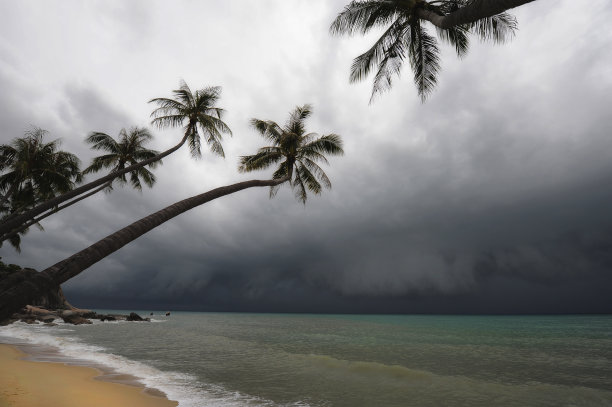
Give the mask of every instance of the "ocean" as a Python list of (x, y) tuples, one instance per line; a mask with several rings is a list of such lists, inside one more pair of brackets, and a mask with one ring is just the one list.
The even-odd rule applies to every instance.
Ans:
[(612, 316), (448, 316), (402, 315), (339, 315), (186, 313), (155, 314), (151, 323), (121, 322), (97, 322), (92, 325), (75, 326), (62, 324), (52, 327), (19, 323), (0, 328), (0, 343), (19, 344), (37, 360), (60, 361), (101, 367), (120, 377), (126, 374), (136, 377), (145, 386), (163, 391), (181, 407), (230, 406), (416, 406), (484, 406), (488, 407), (521, 406), (612, 406)]

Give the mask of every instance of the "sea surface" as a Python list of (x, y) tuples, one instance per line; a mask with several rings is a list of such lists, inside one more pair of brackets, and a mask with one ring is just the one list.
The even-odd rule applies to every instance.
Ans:
[[(119, 375), (134, 375), (143, 385), (161, 390), (182, 407), (229, 406), (484, 406), (598, 406), (612, 406), (612, 316), (425, 316), (192, 313), (172, 313), (169, 317), (156, 313), (151, 323), (119, 322), (97, 322), (92, 325), (75, 326), (62, 324), (52, 327), (19, 323), (0, 328), (0, 343), (20, 344), (38, 360), (58, 360), (87, 365), (103, 366)], [(140, 315), (149, 317), (149, 312), (141, 311)]]

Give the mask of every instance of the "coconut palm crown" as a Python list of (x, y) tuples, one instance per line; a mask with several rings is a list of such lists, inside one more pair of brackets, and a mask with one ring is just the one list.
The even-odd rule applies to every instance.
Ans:
[[(308, 104), (296, 107), (283, 127), (272, 121), (266, 121), (253, 118), (250, 125), (266, 139), (271, 142), (271, 146), (260, 148), (256, 154), (241, 157), (239, 171), (244, 172), (265, 169), (272, 165), (279, 164), (273, 175), (273, 179), (280, 179), (288, 177), (290, 184), (295, 191), (296, 198), (305, 204), (307, 197), (307, 191), (317, 194), (321, 193), (322, 187), (331, 188), (331, 182), (325, 173), (316, 162), (320, 161), (328, 164), (325, 154), (334, 155), (343, 155), (341, 136), (334, 134), (320, 136), (316, 133), (306, 133), (304, 121), (312, 114), (312, 107)], [(281, 185), (271, 186), (270, 194), (271, 198), (275, 195)]]
[[(408, 59), (412, 69), (417, 90), (423, 103), (437, 83), (438, 73), (440, 69), (440, 50), (436, 38), (429, 33), (425, 25), (430, 23), (420, 18), (421, 10), (445, 16), (471, 3), (474, 0), (356, 0), (347, 5), (330, 26), (331, 34), (366, 34), (374, 27), (385, 27), (386, 29), (372, 47), (354, 59), (351, 67), (350, 78), (351, 83), (362, 80), (375, 70), (371, 102), (378, 92), (388, 90), (392, 85), (393, 75), (399, 76), (404, 61)], [(517, 27), (516, 19), (506, 11), (496, 15), (478, 20), (469, 24), (459, 25), (446, 29), (436, 28), (439, 39), (452, 45), (460, 58), (466, 55), (469, 45), (469, 34), (475, 35), (482, 40), (490, 40), (496, 43), (503, 43), (512, 37)]]
[[(83, 172), (85, 174), (97, 172), (103, 169), (110, 169), (111, 172), (116, 172), (144, 160), (154, 157), (160, 153), (157, 151), (145, 148), (144, 144), (152, 140), (153, 137), (147, 128), (133, 127), (128, 130), (122, 129), (119, 133), (118, 141), (105, 133), (97, 132), (93, 132), (86, 138), (86, 142), (92, 144), (92, 149), (105, 151), (109, 153), (94, 158), (90, 166), (86, 168)], [(142, 186), (141, 179), (148, 187), (152, 187), (156, 181), (154, 174), (145, 167), (141, 167), (130, 172), (129, 183), (136, 189), (142, 191)], [(124, 185), (128, 183), (127, 174), (123, 174), (115, 179), (121, 184)], [(162, 164), (162, 160), (152, 162), (147, 166), (154, 168)], [(112, 190), (112, 180), (108, 185), (107, 190)]]
[[(10, 144), (0, 145), (0, 205), (1, 220), (15, 216), (41, 202), (73, 189), (76, 184), (81, 182), (80, 161), (74, 154), (59, 150), (60, 140), (45, 142), (44, 138), (49, 132), (39, 128), (34, 128), (25, 133), (24, 137), (14, 139)], [(19, 252), (21, 239), (18, 233), (10, 237), (9, 241)], [(27, 229), (20, 232), (24, 234)]]
[(221, 143), (222, 139), (222, 133), (232, 134), (227, 124), (222, 121), (223, 109), (215, 106), (221, 94), (221, 87), (208, 87), (192, 92), (185, 82), (181, 81), (180, 88), (173, 91), (174, 98), (154, 98), (148, 102), (159, 105), (151, 114), (153, 124), (160, 128), (183, 126), (192, 155), (195, 159), (201, 157), (201, 133), (212, 152), (222, 157), (225, 156)]
[(44, 138), (48, 132), (39, 128), (35, 128), (25, 133), (24, 137), (14, 139), (11, 143), (0, 146), (0, 191), (2, 191), (2, 205), (7, 205), (10, 199), (14, 210), (19, 203), (20, 209), (31, 206), (38, 202), (70, 190), (83, 179), (79, 168), (80, 160), (73, 154), (64, 151), (58, 150), (61, 143), (57, 140), (45, 142)]

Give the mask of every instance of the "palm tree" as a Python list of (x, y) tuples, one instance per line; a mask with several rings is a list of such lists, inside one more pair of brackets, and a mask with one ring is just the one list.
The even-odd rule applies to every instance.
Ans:
[(57, 140), (45, 143), (44, 138), (49, 132), (39, 128), (35, 128), (30, 131), (26, 132), (24, 137), (14, 139), (9, 145), (0, 145), (0, 171), (5, 172), (0, 177), (0, 190), (3, 194), (0, 198), (0, 205), (6, 205), (10, 199), (19, 201), (23, 205), (31, 206), (38, 201), (51, 198), (57, 194), (69, 191), (82, 179), (79, 168), (80, 160), (73, 154), (58, 150), (61, 141)]
[[(73, 154), (59, 150), (60, 141), (56, 140), (46, 143), (43, 139), (48, 132), (39, 128), (26, 132), (24, 137), (14, 139), (10, 144), (0, 146), (0, 169), (3, 173), (0, 177), (0, 190), (3, 194), (0, 198), (0, 212), (2, 216), (2, 220), (11, 219), (42, 201), (51, 199), (57, 195), (72, 190), (77, 182), (81, 182), (82, 176), (79, 168), (80, 160)], [(20, 239), (18, 232), (23, 232), (31, 224), (0, 240), (0, 246), (2, 241), (7, 240), (19, 251)]]
[(188, 139), (192, 153), (197, 157), (199, 153), (199, 140), (198, 125), (203, 132), (214, 153), (224, 155), (220, 143), (220, 133), (231, 133), (228, 126), (220, 119), (224, 110), (214, 106), (220, 96), (220, 87), (210, 87), (192, 93), (185, 83), (181, 82), (180, 88), (173, 91), (178, 100), (163, 98), (150, 100), (161, 105), (153, 113), (154, 118), (153, 123), (159, 127), (179, 126), (184, 125), (185, 132), (180, 142), (173, 147), (151, 158), (142, 161), (88, 183), (62, 195), (44, 202), (18, 216), (11, 218), (0, 223), (0, 236), (3, 236), (41, 214), (73, 198), (106, 184), (119, 176), (126, 174), (162, 159), (182, 147)]
[(375, 27), (386, 27), (385, 31), (369, 50), (355, 58), (351, 67), (350, 82), (356, 82), (363, 79), (375, 69), (371, 102), (376, 93), (389, 89), (394, 75), (399, 75), (404, 62), (407, 58), (412, 69), (418, 93), (423, 103), (435, 86), (440, 66), (438, 41), (428, 31), (424, 23), (429, 21), (435, 27), (440, 40), (451, 44), (460, 58), (466, 55), (469, 45), (469, 35), (474, 34), (482, 40), (491, 40), (496, 43), (503, 43), (512, 37), (517, 27), (516, 19), (505, 10), (534, 0), (357, 0), (350, 3), (336, 18), (330, 28), (332, 34), (354, 34), (358, 32), (365, 34)]
[[(95, 173), (103, 169), (110, 169), (111, 173), (120, 171), (127, 167), (159, 155), (158, 151), (145, 148), (144, 144), (154, 138), (146, 128), (134, 127), (128, 130), (124, 129), (120, 131), (118, 140), (104, 133), (98, 132), (93, 132), (86, 138), (86, 142), (92, 144), (92, 149), (106, 151), (109, 153), (94, 158), (90, 166), (83, 171), (83, 174)], [(138, 190), (142, 190), (142, 185), (141, 180), (150, 188), (155, 184), (156, 179), (153, 173), (144, 167), (139, 167), (129, 173), (131, 186)], [(112, 184), (115, 180), (123, 185), (128, 184), (127, 174), (121, 174), (116, 179), (108, 182), (105, 188), (112, 189)], [(160, 159), (149, 164), (149, 168), (154, 168), (163, 163)]]
[[(110, 168), (110, 173), (122, 171), (128, 165), (134, 165), (141, 161), (149, 159), (159, 155), (158, 151), (147, 149), (142, 145), (154, 138), (146, 128), (132, 127), (128, 132), (125, 128), (120, 131), (118, 141), (106, 134), (98, 132), (93, 132), (86, 138), (86, 142), (91, 143), (94, 150), (104, 150), (109, 153), (93, 159), (92, 164), (84, 170), (83, 174), (97, 172), (105, 168)], [(124, 185), (128, 183), (127, 174), (123, 174), (99, 187), (64, 204), (54, 208), (39, 216), (30, 220), (12, 231), (0, 236), (0, 242), (7, 240), (13, 242), (17, 241), (19, 234), (24, 232), (31, 226), (37, 224), (44, 219), (62, 210), (103, 190), (112, 191), (112, 185), (115, 180)], [(144, 167), (139, 167), (129, 173), (131, 185), (138, 190), (142, 190), (141, 179), (147, 186), (152, 187), (156, 181), (154, 174)], [(158, 165), (163, 164), (161, 160), (150, 163), (149, 167), (154, 168)]]
[[(256, 155), (241, 156), (239, 170), (241, 172), (248, 172), (267, 168), (272, 165), (279, 164), (273, 175), (273, 179), (289, 178), (290, 184), (295, 191), (296, 198), (305, 204), (307, 199), (307, 190), (317, 194), (321, 193), (322, 187), (331, 188), (331, 183), (325, 172), (318, 166), (317, 161), (328, 162), (324, 154), (343, 155), (342, 142), (340, 136), (333, 134), (325, 135), (320, 137), (315, 133), (306, 133), (304, 122), (312, 113), (312, 109), (309, 104), (295, 108), (283, 128), (273, 121), (266, 121), (258, 119), (252, 119), (251, 124), (262, 136), (271, 142), (272, 146), (260, 148)], [(270, 197), (275, 195), (280, 185), (271, 186)]]
[(183, 80), (179, 89), (173, 91), (175, 99), (167, 98), (157, 98), (150, 100), (150, 103), (157, 103), (159, 107), (150, 115), (155, 119), (151, 122), (161, 128), (183, 126), (185, 135), (188, 139), (190, 150), (194, 158), (201, 158), (201, 149), (200, 130), (212, 152), (224, 158), (224, 153), (221, 143), (223, 133), (232, 134), (228, 126), (221, 120), (224, 110), (214, 106), (220, 97), (221, 87), (209, 87), (193, 92)]
[[(318, 137), (313, 133), (304, 135), (304, 120), (311, 114), (310, 106), (306, 105), (294, 110), (285, 128), (281, 128), (273, 122), (263, 122), (253, 118), (252, 123), (266, 138), (271, 140), (274, 146), (260, 149), (257, 154), (241, 158), (241, 168), (248, 164), (244, 163), (246, 157), (261, 157), (254, 160), (246, 160), (254, 166), (245, 167), (244, 172), (265, 167), (273, 163), (283, 161), (271, 180), (251, 180), (217, 188), (201, 194), (180, 201), (139, 220), (93, 244), (85, 249), (28, 278), (16, 275), (12, 279), (0, 280), (0, 322), (35, 298), (65, 282), (112, 253), (165, 222), (189, 210), (218, 198), (253, 187), (269, 187), (274, 188), (292, 179), (292, 173), (296, 173), (292, 183), (299, 188), (298, 197), (305, 202), (305, 187), (316, 193), (322, 188), (315, 186), (316, 177), (322, 180), (320, 172), (308, 162), (320, 160), (325, 161), (324, 153), (336, 155), (342, 154), (341, 139), (336, 135)], [(304, 176), (303, 170), (308, 170), (312, 177)], [(329, 181), (325, 175), (324, 185), (329, 186)], [(275, 154), (275, 150), (282, 155), (279, 159)], [(266, 131), (259, 130), (261, 126), (266, 126)], [(270, 149), (270, 154), (262, 154)], [(270, 164), (263, 165), (264, 161)]]

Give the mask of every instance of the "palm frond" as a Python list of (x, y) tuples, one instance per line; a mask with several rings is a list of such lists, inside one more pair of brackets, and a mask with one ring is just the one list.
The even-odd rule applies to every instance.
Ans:
[(302, 150), (306, 151), (311, 150), (323, 154), (340, 155), (344, 154), (342, 138), (336, 134), (328, 134), (330, 135), (325, 135), (303, 146)]
[(513, 38), (518, 27), (517, 19), (509, 13), (504, 12), (497, 15), (479, 20), (468, 26), (467, 29), (475, 33), (482, 41), (491, 41), (500, 44), (507, 42)]
[(280, 126), (276, 123), (272, 121), (266, 121), (253, 118), (250, 121), (251, 126), (256, 130), (264, 137), (276, 145), (280, 144), (281, 135), (283, 131)]
[(283, 156), (277, 147), (268, 147), (259, 149), (258, 153), (253, 155), (240, 157), (240, 165), (238, 169), (241, 173), (265, 169), (281, 160)]
[(306, 169), (316, 177), (316, 179), (323, 183), (326, 189), (331, 189), (331, 182), (323, 170), (313, 161), (309, 159), (305, 158), (299, 161)]
[(290, 114), (289, 118), (285, 126), (287, 131), (301, 136), (304, 132), (304, 120), (309, 117), (312, 113), (312, 106), (308, 104), (304, 104), (306, 105), (296, 107)]
[(417, 20), (411, 27), (410, 60), (414, 75), (414, 81), (417, 86), (417, 90), (422, 102), (424, 102), (427, 96), (433, 89), (437, 82), (437, 74), (440, 68), (439, 61), (439, 50), (435, 38), (429, 35)]
[(306, 188), (304, 184), (304, 180), (302, 178), (298, 167), (294, 173), (295, 175), (291, 184), (291, 186), (294, 190), (295, 197), (305, 205), (307, 198), (307, 193)]
[(364, 34), (368, 32), (371, 28), (385, 25), (396, 19), (399, 12), (398, 2), (386, 1), (368, 1), (351, 1), (336, 18), (330, 27), (331, 34), (346, 34), (351, 35), (357, 32)]
[(449, 29), (441, 29), (436, 27), (436, 30), (440, 39), (454, 46), (458, 57), (463, 58), (467, 53), (469, 46), (469, 39), (467, 35), (470, 31), (464, 26), (456, 26)]
[(398, 19), (385, 31), (369, 50), (358, 56), (353, 61), (350, 71), (349, 82), (352, 83), (360, 81), (366, 77), (376, 65), (377, 65), (388, 55), (392, 58), (397, 57), (404, 58), (404, 47), (402, 41), (397, 41), (398, 37), (402, 36), (406, 23), (404, 19)]

